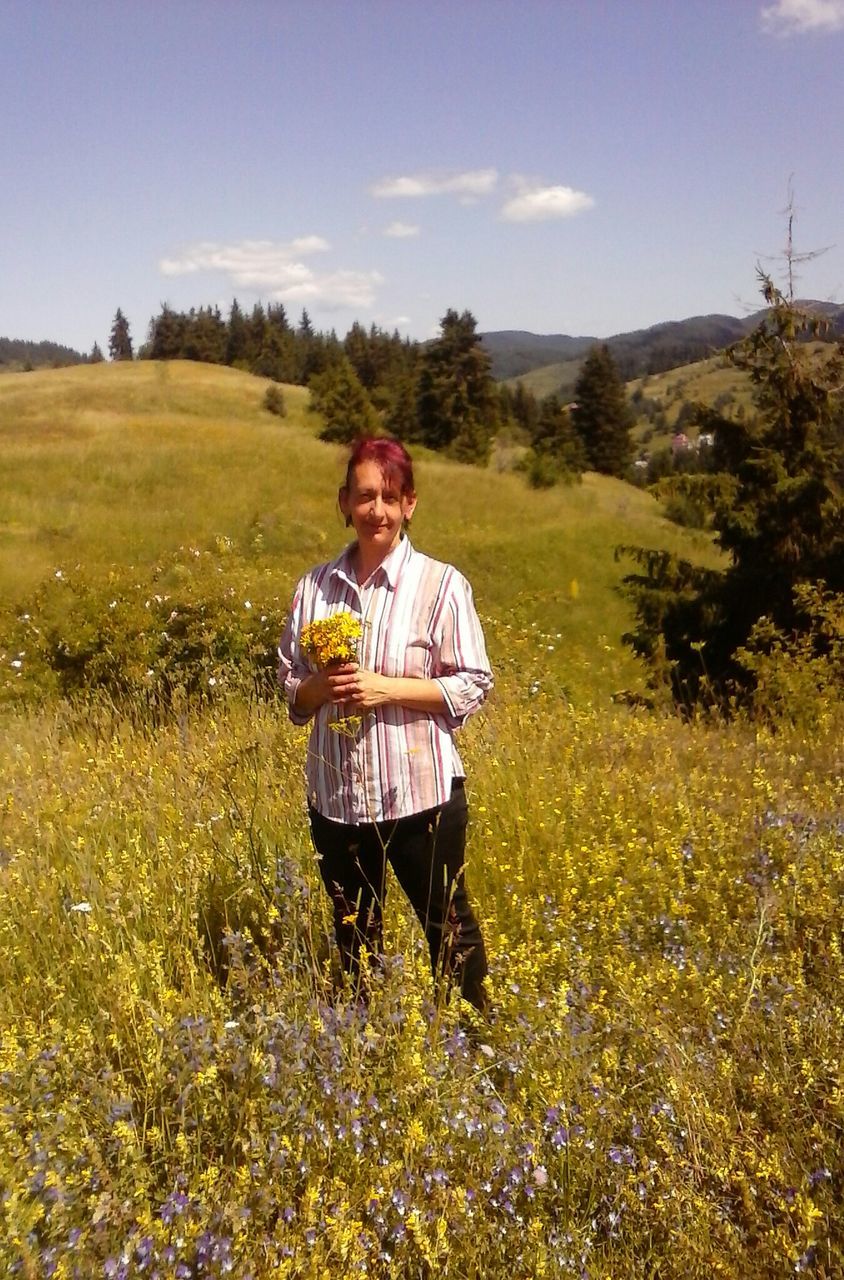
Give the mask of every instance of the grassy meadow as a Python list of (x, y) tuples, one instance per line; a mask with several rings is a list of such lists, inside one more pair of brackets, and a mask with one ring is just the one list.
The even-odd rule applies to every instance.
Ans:
[(235, 371), (178, 364), (87, 367), (0, 378), (0, 1273), (25, 1277), (416, 1277), (839, 1277), (844, 1267), (844, 1016), (841, 909), (844, 880), (842, 707), (822, 704), (790, 726), (689, 721), (612, 703), (613, 691), (643, 685), (618, 639), (629, 621), (612, 547), (632, 541), (714, 556), (703, 537), (668, 525), (648, 495), (594, 475), (570, 488), (532, 493), (521, 479), (420, 457), (416, 545), (456, 562), (471, 578), (497, 670), (496, 694), (462, 734), (472, 811), (468, 879), (488, 941), (494, 1012), (488, 1024), (433, 996), (421, 934), (392, 885), (385, 965), (372, 973), (369, 1009), (337, 987), (329, 920), (306, 828), (301, 772), (306, 739), (275, 701), (219, 679), (220, 696), (178, 700), (154, 717), (141, 693), (62, 700), (38, 681), (38, 618), (76, 589), (115, 612), (218, 588), (233, 610), (279, 617), (299, 572), (342, 547), (346, 535), (333, 504), (344, 454), (319, 442), (301, 390), (285, 388), (289, 415), (280, 421), (260, 408), (266, 384)]

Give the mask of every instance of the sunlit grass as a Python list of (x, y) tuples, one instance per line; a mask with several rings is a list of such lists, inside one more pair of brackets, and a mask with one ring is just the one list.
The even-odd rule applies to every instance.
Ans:
[(328, 919), (306, 831), (300, 773), (304, 742), (277, 707), (235, 702), (149, 732), (105, 711), (9, 719), (0, 748), (4, 793), (0, 887), (0, 1011), (7, 1106), (1, 1115), (3, 1262), (26, 1259), (24, 1274), (47, 1274), (45, 1258), (101, 1275), (125, 1258), (133, 1275), (147, 1257), (163, 1274), (270, 1275), (377, 1274), (640, 1276), (788, 1274), (809, 1257), (830, 1277), (842, 1255), (836, 1188), (842, 1173), (842, 984), (839, 912), (844, 873), (841, 725), (830, 722), (813, 741), (690, 725), (633, 712), (575, 712), (511, 683), (465, 740), (473, 813), (468, 873), (491, 951), (495, 1019), (471, 1041), (457, 1028), (456, 1009), (434, 1007), (421, 936), (393, 885), (387, 944), (393, 959), (377, 979), (368, 1014), (332, 991)]
[[(183, 547), (214, 548), (222, 537), (241, 559), (244, 593), (253, 573), (276, 572), (285, 592), (304, 568), (337, 552), (348, 538), (334, 500), (343, 472), (343, 449), (319, 443), (303, 388), (284, 388), (289, 414), (280, 420), (260, 408), (266, 382), (234, 370), (192, 364), (143, 362), (48, 371), (0, 379), (0, 651), (4, 637), (3, 613), (26, 610), (37, 588), (59, 571), (89, 581), (104, 580), (112, 570), (132, 570), (141, 590), (148, 589), (151, 566)], [(617, 687), (641, 683), (640, 675), (617, 641), (633, 619), (617, 588), (623, 570), (612, 558), (616, 544), (634, 542), (687, 550), (695, 559), (712, 560), (709, 540), (668, 523), (651, 497), (607, 477), (587, 475), (582, 484), (545, 492), (531, 492), (520, 476), (458, 466), (419, 451), (418, 478), (420, 501), (411, 535), (422, 549), (456, 563), (471, 578), (480, 608), (491, 619), (548, 633), (547, 647), (529, 656), (535, 679), (548, 679), (574, 696), (605, 697)]]
[[(32, 1279), (85, 1277), (414, 1277), (759, 1278), (842, 1274), (844, 1158), (844, 1014), (841, 913), (844, 884), (844, 720), (833, 701), (813, 707), (812, 732), (680, 720), (610, 705), (609, 691), (635, 676), (617, 641), (627, 618), (611, 550), (617, 541), (682, 546), (707, 559), (708, 547), (665, 525), (648, 496), (595, 476), (570, 489), (532, 494), (521, 481), (422, 457), (416, 542), (467, 570), (495, 658), (497, 691), (462, 736), (472, 812), (467, 872), (491, 954), (492, 1021), (433, 997), (423, 938), (393, 883), (387, 908), (387, 964), (371, 973), (368, 1009), (338, 984), (328, 911), (307, 832), (302, 773), (306, 740), (279, 704), (230, 693), (201, 708), (173, 692), (164, 712), (138, 694), (3, 709), (0, 728), (0, 1272)], [(111, 572), (145, 620), (150, 565), (186, 546), (161, 587), (164, 626), (173, 590), (191, 601), (207, 587), (251, 617), (253, 601), (286, 599), (296, 573), (342, 546), (347, 534), (331, 509), (343, 452), (321, 445), (294, 389), (283, 422), (260, 410), (264, 383), (232, 371), (138, 365), (15, 376), (1, 382), (0, 583), (15, 601), (49, 582), (60, 592), (93, 583), (92, 609), (110, 610)], [(4, 651), (6, 689), (24, 681), (35, 654)]]

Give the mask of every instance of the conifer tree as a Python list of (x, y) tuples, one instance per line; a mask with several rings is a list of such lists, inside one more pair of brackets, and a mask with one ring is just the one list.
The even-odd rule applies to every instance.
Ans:
[(95, 341), (92, 346), (91, 351), (88, 357), (88, 362), (93, 364), (103, 362), (104, 358), (103, 353), (98, 343)]
[(460, 314), (451, 308), (442, 319), (440, 337), (430, 344), (422, 355), (418, 383), (415, 437), (433, 449), (447, 449), (462, 460), (485, 463), (488, 459), (493, 433), (497, 424), (497, 398), (490, 370), (491, 362), (476, 331), (476, 320), (468, 310)]
[(360, 435), (378, 434), (379, 424), (377, 415), (366, 392), (349, 360), (345, 356), (329, 364), (325, 371), (312, 377), (309, 384), (311, 395), (311, 408), (323, 416), (324, 425), (320, 432), (320, 439), (337, 443), (349, 443)]
[(575, 403), (571, 408), (573, 424), (584, 445), (588, 465), (592, 470), (623, 478), (632, 462), (634, 453), (631, 432), (633, 421), (627, 402), (626, 391), (612, 356), (605, 343), (592, 348), (585, 360), (575, 386)]
[(684, 477), (689, 494), (705, 486), (717, 541), (730, 560), (725, 571), (704, 569), (666, 553), (627, 547), (642, 571), (624, 579), (637, 611), (638, 627), (625, 638), (638, 654), (653, 662), (664, 653), (676, 698), (685, 702), (696, 700), (703, 688), (740, 690), (750, 679), (735, 656), (763, 616), (783, 634), (798, 635), (808, 627), (796, 594), (802, 586), (822, 584), (834, 592), (844, 592), (844, 437), (833, 428), (842, 411), (844, 357), (839, 347), (815, 348), (804, 339), (818, 335), (822, 323), (780, 292), (766, 274), (759, 275), (768, 309), (754, 331), (727, 352), (732, 364), (750, 377), (756, 411), (741, 418), (725, 418), (711, 411), (705, 426), (715, 434), (714, 457), (715, 474)]
[(115, 315), (109, 339), (109, 354), (112, 361), (132, 360), (133, 352), (132, 341), (128, 321), (119, 307)]
[(182, 357), (185, 331), (185, 317), (171, 309), (165, 302), (160, 313), (150, 321), (148, 343), (141, 355), (148, 358), (162, 360)]
[(562, 405), (558, 397), (551, 394), (542, 401), (532, 438), (534, 450), (555, 461), (562, 471), (577, 475), (586, 468), (587, 463), (585, 450), (582, 439), (575, 429), (570, 411)]
[(227, 328), (226, 355), (225, 361), (228, 366), (235, 367), (246, 367), (248, 359), (249, 343), (249, 336), (248, 323), (236, 298), (234, 298), (230, 308)]

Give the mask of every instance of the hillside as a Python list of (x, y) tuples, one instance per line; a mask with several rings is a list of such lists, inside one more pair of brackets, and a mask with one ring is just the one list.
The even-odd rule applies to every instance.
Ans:
[[(482, 334), (484, 345), (491, 356), (493, 376), (502, 381), (520, 381), (538, 397), (557, 392), (565, 399), (571, 396), (583, 356), (594, 343), (606, 342), (625, 380), (646, 377), (709, 358), (743, 336), (759, 323), (764, 310), (742, 318), (717, 314), (659, 323), (644, 329), (616, 334), (606, 339), (535, 334), (518, 331), (496, 331)], [(831, 339), (844, 335), (844, 305), (807, 300), (798, 304), (818, 314), (828, 326), (827, 337)]]
[[(0, 382), (0, 600), (24, 609), (38, 586), (61, 575), (103, 580), (112, 569), (134, 567), (140, 590), (148, 588), (155, 559), (186, 546), (216, 557), (248, 600), (259, 588), (285, 602), (298, 575), (307, 566), (338, 551), (347, 539), (334, 499), (342, 473), (343, 450), (317, 441), (318, 421), (306, 412), (307, 394), (302, 388), (285, 387), (289, 415), (281, 421), (260, 408), (266, 382), (231, 369), (188, 363), (141, 362), (41, 372)], [(622, 570), (612, 556), (616, 544), (630, 542), (682, 548), (699, 556), (711, 555), (706, 540), (665, 522), (651, 496), (618, 481), (588, 474), (581, 485), (544, 492), (530, 492), (519, 476), (475, 469), (420, 454), (414, 538), (428, 552), (456, 562), (471, 578), (498, 663), (519, 670), (519, 682), (550, 681), (557, 688), (593, 695), (636, 682), (641, 675), (618, 641), (630, 618), (617, 589)]]

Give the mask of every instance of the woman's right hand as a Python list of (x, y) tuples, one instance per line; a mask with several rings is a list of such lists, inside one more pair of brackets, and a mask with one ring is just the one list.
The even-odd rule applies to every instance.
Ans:
[(295, 704), (297, 709), (307, 714), (311, 713), (327, 703), (342, 703), (346, 698), (349, 685), (349, 678), (358, 668), (357, 663), (340, 663), (310, 674), (301, 681), (297, 691)]

